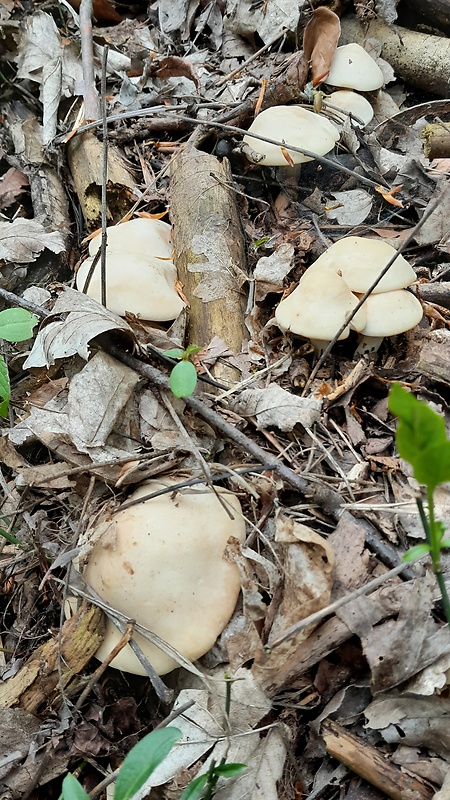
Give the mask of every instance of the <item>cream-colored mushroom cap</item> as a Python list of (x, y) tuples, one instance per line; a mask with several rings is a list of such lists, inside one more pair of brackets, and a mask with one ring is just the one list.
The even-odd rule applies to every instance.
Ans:
[(373, 107), (365, 97), (351, 90), (342, 89), (334, 92), (325, 99), (333, 106), (347, 113), (345, 114), (336, 113), (332, 107), (330, 111), (335, 113), (344, 123), (348, 114), (352, 114), (362, 121), (362, 124), (356, 120), (352, 120), (354, 125), (360, 127), (366, 125), (373, 119), (374, 113)]
[[(107, 229), (106, 276), (106, 304), (108, 309), (122, 316), (128, 311), (146, 320), (165, 321), (175, 319), (184, 307), (184, 303), (176, 291), (175, 284), (177, 277), (176, 269), (171, 259), (172, 247), (170, 238), (171, 226), (159, 220), (139, 218)], [(96, 236), (89, 245), (90, 257), (81, 264), (76, 277), (77, 289), (82, 290), (94, 257), (101, 245), (101, 236)], [(87, 291), (87, 295), (101, 303), (101, 264), (98, 260)]]
[[(313, 340), (330, 341), (335, 335), (344, 322), (348, 314), (354, 309), (358, 302), (358, 298), (352, 293), (343, 279), (331, 269), (316, 267), (317, 261), (303, 275), (296, 289), (278, 305), (275, 314), (275, 318), (280, 328)], [(366, 320), (365, 312), (361, 308), (339, 338), (344, 339), (349, 336), (350, 327), (359, 331), (364, 327)]]
[[(197, 659), (210, 649), (232, 615), (240, 589), (238, 567), (224, 558), (223, 554), (229, 537), (235, 537), (242, 542), (245, 537), (245, 526), (239, 501), (235, 495), (223, 489), (218, 489), (233, 518), (229, 517), (214, 492), (204, 486), (163, 495), (114, 514), (109, 525), (103, 523), (103, 532), (90, 555), (84, 576), (88, 584), (111, 606), (154, 632), (190, 660)], [(141, 635), (135, 634), (134, 638), (158, 674), (165, 674), (178, 666), (176, 662)], [(147, 674), (128, 644), (112, 662), (112, 667), (136, 674)], [(102, 661), (117, 643), (121, 635), (108, 619), (105, 638), (95, 657)], [(174, 482), (166, 480), (152, 480), (142, 485), (129, 499), (134, 500), (164, 488)]]
[(351, 43), (337, 48), (331, 64), (330, 71), (325, 82), (330, 85), (363, 91), (370, 91), (378, 89), (384, 84), (383, 73), (373, 58), (359, 44)]
[[(342, 276), (352, 292), (364, 293), (368, 290), (383, 269), (395, 254), (396, 250), (386, 242), (378, 239), (369, 239), (355, 236), (343, 238), (337, 241), (315, 261), (313, 266), (327, 267), (334, 270)], [(404, 288), (412, 283), (416, 279), (415, 272), (403, 256), (399, 254), (386, 274), (375, 288), (374, 293), (386, 292)]]
[[(324, 117), (295, 105), (291, 106), (281, 106), (271, 107), (261, 112), (255, 119), (248, 131), (252, 133), (301, 148), (322, 156), (332, 150), (340, 135), (336, 127)], [(246, 134), (243, 141), (254, 152), (265, 157), (260, 163), (267, 166), (290, 166), (280, 147), (254, 138)], [(286, 148), (287, 152), (294, 163), (299, 164), (313, 160), (313, 158)]]
[(363, 306), (366, 312), (366, 325), (360, 332), (363, 337), (383, 337), (397, 335), (413, 328), (421, 321), (423, 314), (422, 306), (417, 298), (410, 292), (404, 289), (378, 294), (373, 294), (368, 297)]

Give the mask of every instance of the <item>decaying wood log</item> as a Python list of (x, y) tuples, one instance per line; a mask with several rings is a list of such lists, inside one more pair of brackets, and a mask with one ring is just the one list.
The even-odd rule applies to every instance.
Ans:
[(400, 768), (390, 761), (388, 757), (378, 749), (352, 734), (333, 720), (327, 719), (322, 723), (321, 732), (329, 754), (344, 764), (371, 784), (386, 793), (387, 797), (398, 800), (431, 800), (434, 792), (418, 778), (404, 772)]
[(424, 155), (431, 160), (438, 158), (448, 158), (450, 155), (450, 128), (442, 123), (435, 123), (426, 126), (421, 132), (421, 137), (424, 141)]
[[(245, 293), (242, 287), (246, 279), (244, 239), (236, 202), (231, 172), (228, 161), (219, 162), (215, 157), (188, 145), (172, 160), (170, 189), (171, 199), (171, 219), (173, 226), (174, 259), (183, 290), (190, 304), (189, 343), (206, 346), (215, 336), (224, 341), (232, 353), (240, 354), (242, 344), (248, 335), (244, 326)], [(239, 379), (239, 371), (226, 364), (217, 363), (214, 370), (215, 377), (222, 382), (232, 383)]]
[(408, 0), (407, 7), (403, 12), (409, 12), (414, 11), (417, 15), (417, 22), (427, 22), (430, 26), (438, 28), (445, 32), (450, 33), (450, 25), (449, 4), (448, 0)]
[[(87, 228), (92, 231), (101, 225), (102, 149), (102, 144), (92, 133), (87, 132), (74, 137), (68, 142), (67, 151), (69, 164), (75, 187)], [(126, 169), (118, 149), (111, 144), (108, 149), (107, 208), (107, 215), (109, 224), (117, 223), (129, 210), (135, 181), (131, 175)]]
[(342, 27), (341, 44), (352, 42), (363, 44), (366, 39), (376, 38), (381, 43), (381, 56), (389, 62), (398, 76), (413, 86), (442, 97), (448, 97), (450, 85), (450, 40), (446, 38), (424, 34), (398, 26), (390, 27), (379, 21), (373, 21), (367, 26), (362, 27), (355, 16), (351, 15), (342, 18), (341, 23)]
[(82, 604), (78, 612), (63, 624), (60, 638), (57, 634), (50, 640), (36, 649), (32, 655), (15, 676), (0, 686), (0, 708), (7, 708), (16, 706), (35, 714), (43, 707), (51, 706), (58, 702), (60, 689), (60, 678), (58, 670), (58, 661), (60, 660), (62, 687), (67, 688), (96, 652), (103, 638), (104, 624), (102, 611), (93, 605)]
[[(446, 281), (442, 281), (440, 282), (419, 284), (414, 287), (420, 298), (427, 302), (435, 304), (445, 308), (450, 309), (450, 282)], [(449, 139), (449, 145), (450, 143), (450, 137)]]

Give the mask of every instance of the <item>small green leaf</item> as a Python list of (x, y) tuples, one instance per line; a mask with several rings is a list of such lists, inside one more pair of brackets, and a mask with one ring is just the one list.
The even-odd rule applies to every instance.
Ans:
[(156, 768), (167, 756), (175, 743), (181, 736), (180, 730), (171, 726), (151, 732), (135, 745), (126, 757), (120, 769), (115, 785), (114, 800), (129, 800), (142, 786), (147, 779)]
[(208, 774), (204, 774), (192, 780), (183, 792), (181, 796), (180, 800), (198, 800), (202, 794), (208, 779)]
[(20, 541), (16, 539), (13, 535), (3, 529), (0, 528), (0, 536), (4, 538), (12, 544), (16, 545), (22, 548), (23, 548), (23, 546)]
[(197, 383), (197, 373), (195, 367), (191, 362), (183, 360), (178, 363), (172, 370), (170, 377), (170, 387), (175, 397), (179, 398), (191, 396), (194, 391)]
[(163, 355), (175, 359), (182, 359), (184, 355), (185, 350), (184, 352), (183, 350), (178, 348), (174, 348), (163, 352)]
[(444, 540), (440, 542), (440, 549), (446, 549), (450, 548), (450, 540)]
[(70, 773), (68, 773), (63, 780), (62, 789), (62, 796), (63, 800), (89, 800), (89, 796), (75, 777)]
[(10, 399), (10, 384), (8, 368), (4, 359), (0, 355), (0, 416), (7, 419)]
[(214, 768), (214, 774), (223, 777), (228, 778), (235, 777), (243, 773), (247, 769), (246, 765), (238, 763), (225, 763), (227, 764), (219, 765)]
[(444, 420), (426, 404), (418, 400), (398, 384), (394, 384), (389, 395), (389, 410), (398, 417), (396, 440), (400, 456), (406, 460), (413, 466), (414, 476), (418, 482), (426, 485), (432, 490), (441, 483), (450, 481), (450, 443), (447, 439)]
[(33, 333), (33, 327), (38, 323), (38, 318), (25, 309), (19, 308), (9, 308), (0, 312), (0, 338), (10, 342), (18, 342), (26, 340), (32, 337)]
[(425, 543), (415, 546), (406, 552), (402, 558), (402, 562), (403, 561), (407, 563), (414, 561), (418, 558), (430, 552), (430, 546)]
[(185, 356), (187, 359), (191, 355), (199, 353), (202, 349), (202, 348), (194, 344), (189, 344), (185, 351)]

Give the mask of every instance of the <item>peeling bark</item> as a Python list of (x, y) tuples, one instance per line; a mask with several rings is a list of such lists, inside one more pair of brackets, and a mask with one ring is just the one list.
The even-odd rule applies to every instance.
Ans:
[[(224, 340), (233, 354), (238, 354), (248, 335), (244, 326), (245, 294), (242, 287), (246, 279), (244, 238), (234, 193), (231, 171), (227, 160), (220, 162), (213, 156), (188, 146), (173, 159), (171, 170), (171, 219), (173, 226), (174, 260), (190, 306), (189, 343), (204, 347), (215, 337)], [(217, 380), (234, 383), (239, 379), (240, 371), (228, 365), (217, 363), (213, 371)]]

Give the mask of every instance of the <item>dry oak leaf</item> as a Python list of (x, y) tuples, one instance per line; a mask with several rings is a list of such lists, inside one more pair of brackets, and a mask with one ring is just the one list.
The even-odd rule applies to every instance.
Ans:
[(36, 259), (45, 248), (57, 254), (65, 249), (64, 239), (60, 232), (47, 232), (42, 224), (33, 220), (19, 219), (9, 222), (0, 222), (0, 259), (7, 262), (30, 263)]
[(339, 17), (335, 13), (325, 6), (319, 6), (314, 12), (304, 31), (303, 42), (304, 57), (311, 65), (312, 82), (314, 87), (320, 85), (328, 76), (340, 35), (341, 29)]

